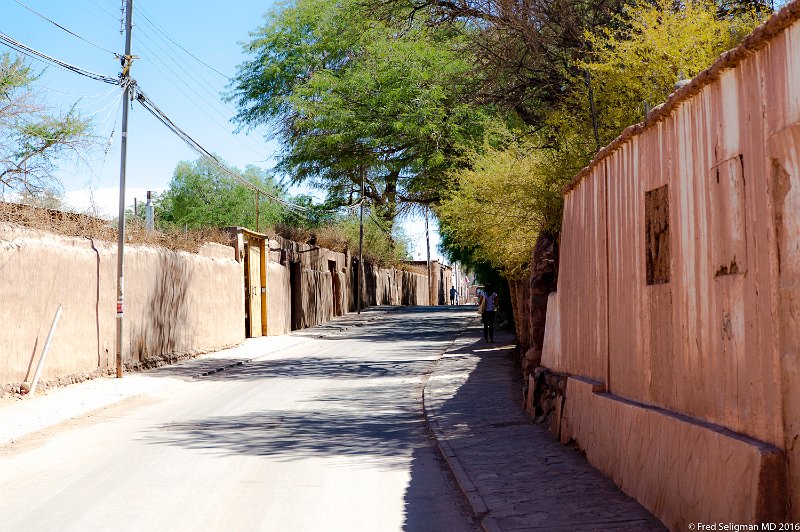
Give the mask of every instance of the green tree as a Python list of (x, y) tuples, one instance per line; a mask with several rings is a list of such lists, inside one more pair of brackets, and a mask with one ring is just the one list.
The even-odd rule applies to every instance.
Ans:
[(558, 168), (563, 161), (554, 150), (537, 149), (526, 143), (515, 143), (502, 149), (490, 148), (474, 158), (471, 168), (456, 172), (454, 187), (436, 210), (441, 226), (440, 231), (445, 235), (444, 246), (451, 256), (474, 265), (489, 264), (511, 278), (521, 275), (527, 268), (538, 234), (542, 231), (557, 231), (560, 226), (562, 205), (561, 188), (572, 172), (572, 168)]
[(51, 111), (37, 98), (31, 88), (36, 76), (23, 60), (5, 53), (0, 55), (0, 192), (25, 193), (28, 198), (43, 195), (54, 195), (60, 185), (52, 175), (56, 159), (70, 152), (79, 153), (90, 148), (93, 142), (88, 121), (80, 117), (74, 107), (66, 112), (60, 113)]
[[(760, 21), (764, 12), (757, 9), (723, 13), (715, 2), (700, 0), (677, 4), (671, 0), (635, 1), (613, 18), (611, 25), (584, 34), (588, 51), (582, 61), (576, 61), (577, 74), (567, 82), (559, 103), (543, 114), (543, 124), (525, 141), (516, 141), (477, 154), (470, 169), (454, 173), (454, 187), (438, 210), (450, 252), (465, 253), (475, 262), (487, 262), (512, 277), (525, 271), (539, 232), (559, 230), (562, 202), (560, 190), (590, 159), (596, 151), (588, 89), (593, 91), (600, 144), (608, 144), (627, 126), (643, 119), (643, 102), (655, 106), (665, 100), (681, 77), (690, 78), (706, 68), (725, 50), (732, 47)], [(587, 84), (586, 72), (590, 73), (591, 86)]]
[[(156, 198), (156, 217), (161, 225), (193, 228), (233, 226), (242, 226), (256, 230), (256, 192), (235, 180), (216, 165), (205, 158), (201, 158), (194, 161), (183, 161), (178, 163), (167, 191)], [(287, 199), (286, 193), (265, 170), (254, 166), (248, 166), (243, 173), (234, 168), (242, 177), (260, 188), (282, 199)], [(259, 194), (259, 229), (282, 222), (287, 213), (286, 207)]]
[(479, 109), (466, 103), (464, 79), (469, 65), (462, 54), (459, 30), (435, 28), (417, 21), (401, 29), (370, 18), (359, 0), (344, 0), (333, 5), (326, 0), (298, 0), (293, 4), (284, 4), (267, 16), (269, 23), (256, 31), (246, 49), (255, 57), (239, 67), (231, 96), (241, 109), (236, 118), (242, 125), (272, 124), (285, 149), (279, 168), (298, 182), (302, 181), (327, 191), (330, 203), (342, 205), (359, 199), (362, 178), (370, 206), (383, 223), (391, 225), (403, 206), (420, 202), (435, 202), (448, 170), (459, 164), (465, 151), (463, 147), (482, 135), (486, 115)]
[[(371, 261), (389, 265), (393, 265), (401, 261), (411, 260), (410, 250), (410, 241), (400, 226), (390, 229), (370, 213), (366, 211), (364, 222), (364, 256)], [(356, 217), (343, 217), (333, 226), (342, 233), (348, 242), (348, 246), (352, 253), (358, 253), (360, 223)]]
[[(762, 21), (766, 13), (762, 10), (741, 8), (735, 12), (722, 16), (718, 5), (710, 0), (694, 0), (681, 3), (678, 8), (672, 0), (637, 0), (616, 16), (617, 23), (614, 29), (602, 28), (587, 33), (586, 38), (591, 51), (579, 65), (591, 74), (601, 144), (608, 144), (626, 127), (644, 119), (644, 106), (655, 107), (664, 101), (674, 91), (676, 82), (682, 79), (690, 79), (712, 64), (721, 53), (733, 47)], [(591, 119), (587, 112), (589, 108), (588, 91), (582, 88), (572, 91), (565, 99), (565, 103), (549, 118), (561, 131), (591, 139), (589, 132)]]

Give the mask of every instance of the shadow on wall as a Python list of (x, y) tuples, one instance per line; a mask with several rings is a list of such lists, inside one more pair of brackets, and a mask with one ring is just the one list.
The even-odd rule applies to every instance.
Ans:
[(132, 326), (130, 336), (130, 357), (129, 364), (145, 368), (154, 366), (168, 359), (179, 358), (181, 351), (185, 350), (185, 344), (182, 340), (193, 336), (193, 331), (186, 329), (190, 326), (188, 298), (188, 289), (192, 279), (192, 271), (184, 261), (179, 261), (172, 254), (158, 256), (157, 274), (148, 300), (143, 307), (143, 313), (137, 325)]
[(415, 305), (419, 298), (418, 289), (418, 284), (414, 276), (404, 270), (402, 273), (402, 290), (401, 301), (402, 305), (407, 306)]

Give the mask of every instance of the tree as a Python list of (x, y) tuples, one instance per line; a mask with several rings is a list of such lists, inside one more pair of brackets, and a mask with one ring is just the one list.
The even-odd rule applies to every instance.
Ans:
[[(627, 22), (618, 13), (631, 10), (630, 6), (658, 5), (661, 0), (523, 0), (519, 1), (497, 0), (376, 0), (371, 7), (377, 17), (394, 21), (407, 20), (423, 17), (438, 27), (447, 26), (466, 27), (464, 49), (472, 61), (471, 77), (474, 81), (474, 101), (479, 104), (491, 103), (515, 112), (528, 127), (538, 132), (549, 134), (547, 118), (551, 109), (561, 105), (565, 96), (574, 90), (586, 90), (585, 71), (581, 64), (586, 53), (592, 51), (592, 43), (587, 41), (586, 33), (627, 28)], [(716, 0), (718, 19), (737, 17), (751, 13), (769, 13), (772, 2), (765, 0)], [(692, 0), (670, 2), (675, 9), (680, 10)]]
[(458, 164), (466, 144), (481, 136), (486, 117), (482, 110), (466, 103), (464, 78), (469, 66), (461, 54), (459, 32), (416, 23), (401, 29), (370, 18), (358, 1), (346, 0), (333, 5), (325, 0), (299, 0), (294, 4), (285, 4), (268, 16), (269, 23), (255, 32), (247, 50), (256, 57), (240, 66), (231, 97), (240, 107), (236, 118), (244, 127), (270, 123), (285, 147), (279, 168), (293, 178), (327, 190), (330, 202), (341, 205), (358, 201), (362, 178), (369, 203), (384, 224), (391, 225), (403, 205), (436, 201), (447, 171)]
[(32, 84), (36, 78), (30, 67), (20, 58), (12, 58), (9, 53), (0, 54), (0, 192), (24, 192), (29, 196), (35, 196), (46, 192), (52, 195), (59, 184), (52, 175), (56, 158), (68, 152), (79, 153), (90, 146), (92, 142), (89, 122), (80, 117), (74, 107), (65, 113), (55, 114), (39, 101), (32, 90)]
[(571, 169), (558, 168), (559, 160), (556, 153), (551, 150), (536, 149), (526, 144), (516, 143), (502, 149), (490, 148), (475, 158), (471, 167), (456, 173), (455, 185), (436, 211), (441, 223), (440, 232), (446, 235), (444, 242), (447, 251), (455, 258), (467, 259), (472, 264), (490, 264), (511, 279), (525, 272), (538, 234), (542, 231), (557, 231), (560, 227), (562, 203), (561, 188), (570, 175)]
[[(201, 158), (195, 161), (183, 161), (178, 163), (167, 191), (156, 198), (156, 215), (161, 224), (193, 229), (207, 227), (240, 226), (256, 229), (256, 192), (235, 180), (216, 165), (205, 158)], [(248, 166), (244, 172), (233, 169), (251, 183), (272, 194), (283, 199), (287, 197), (285, 192), (266, 171), (254, 166)], [(286, 207), (260, 195), (259, 202), (259, 228), (282, 222), (286, 214)]]
[(753, 10), (721, 16), (718, 6), (713, 2), (701, 0), (676, 5), (672, 0), (659, 0), (654, 3), (638, 1), (617, 15), (611, 26), (586, 33), (585, 38), (591, 51), (577, 64), (579, 74), (568, 82), (560, 101), (543, 114), (544, 125), (525, 141), (516, 141), (477, 154), (470, 169), (456, 173), (449, 199), (443, 202), (438, 211), (450, 250), (468, 254), (475, 262), (485, 261), (512, 277), (525, 271), (538, 233), (559, 230), (562, 201), (560, 190), (589, 160), (596, 151), (590, 111), (589, 91), (583, 71), (591, 74), (600, 141), (604, 145), (612, 140), (626, 127), (643, 119), (643, 102), (655, 105), (662, 102), (674, 89), (675, 82), (681, 77), (691, 77), (710, 65), (721, 52), (731, 47), (758, 23), (764, 12)]
[[(710, 0), (694, 0), (685, 2), (677, 9), (673, 0), (635, 1), (618, 15), (615, 29), (601, 28), (586, 34), (591, 51), (580, 64), (581, 68), (589, 72), (594, 83), (594, 93), (601, 144), (608, 144), (626, 127), (644, 119), (644, 106), (655, 107), (664, 101), (674, 91), (676, 82), (681, 79), (690, 79), (712, 64), (721, 53), (733, 47), (762, 21), (765, 14), (763, 10), (743, 8), (736, 12), (721, 17), (719, 5)], [(591, 121), (586, 111), (589, 107), (587, 90), (574, 90), (565, 99), (565, 104), (550, 118), (563, 131), (572, 129), (575, 134), (586, 138)], [(584, 110), (581, 117), (575, 113), (576, 108)]]

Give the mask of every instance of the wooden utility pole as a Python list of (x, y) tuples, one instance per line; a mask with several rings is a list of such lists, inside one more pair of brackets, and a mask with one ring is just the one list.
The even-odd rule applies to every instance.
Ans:
[(123, 88), (121, 151), (118, 222), (117, 275), (118, 280), (117, 291), (117, 331), (116, 354), (116, 377), (121, 379), (123, 372), (123, 320), (124, 282), (124, 253), (125, 231), (125, 194), (128, 112), (129, 101), (131, 94), (130, 76), (129, 75), (132, 58), (131, 53), (131, 43), (132, 21), (133, 0), (126, 0), (125, 28), (126, 32), (125, 45), (125, 54), (122, 59), (122, 68), (121, 81)]
[(360, 214), (359, 250), (358, 282), (357, 295), (357, 311), (360, 315), (362, 306), (362, 287), (364, 271), (363, 266), (363, 226), (364, 204), (364, 200), (365, 188), (364, 184), (365, 176), (364, 177), (365, 172), (362, 167), (361, 174), (361, 191)]
[(427, 265), (428, 287), (429, 291), (429, 305), (433, 304), (432, 276), (431, 267), (430, 249), (429, 228), (428, 211), (426, 207), (425, 214), (425, 229), (426, 239), (427, 259), (426, 257)]

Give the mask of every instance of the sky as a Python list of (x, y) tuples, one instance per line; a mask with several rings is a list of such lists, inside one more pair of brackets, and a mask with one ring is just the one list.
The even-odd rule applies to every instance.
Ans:
[[(249, 59), (241, 45), (260, 26), (273, 3), (268, 0), (238, 0), (225, 2), (204, 0), (134, 0), (132, 52), (135, 56), (130, 75), (163, 112), (200, 144), (233, 166), (243, 168), (250, 164), (272, 169), (281, 150), (278, 142), (268, 139), (270, 130), (266, 127), (236, 133), (236, 125), (230, 122), (236, 111), (234, 104), (222, 101), (221, 95), (227, 91), (228, 78), (236, 73), (236, 66)], [(74, 104), (84, 116), (92, 118), (95, 135), (100, 138), (97, 149), (78, 160), (62, 162), (56, 174), (63, 184), (67, 204), (80, 212), (94, 208), (98, 214), (113, 217), (118, 209), (120, 163), (121, 89), (32, 59), (32, 67), (41, 74), (33, 86), (41, 98), (52, 106), (67, 108)], [(124, 52), (124, 36), (121, 32), (123, 0), (1, 0), (0, 31), (30, 47), (83, 69), (116, 77), (120, 70), (119, 60), (112, 54)], [(148, 190), (160, 192), (167, 188), (177, 162), (196, 159), (196, 154), (140, 106), (136, 104), (129, 108), (126, 203), (132, 205), (134, 197), (142, 202)], [(424, 219), (406, 219), (403, 225), (412, 242), (414, 260), (426, 259)], [(438, 236), (434, 222), (431, 226), (431, 256), (439, 259)], [(309, 193), (308, 189), (294, 187), (291, 193)], [(55, 23), (80, 37), (60, 29)], [(1, 44), (0, 51), (10, 50)]]

